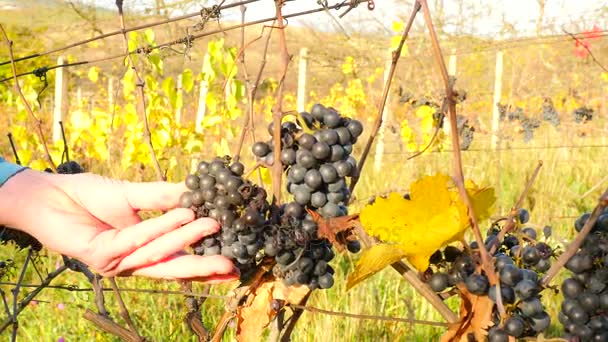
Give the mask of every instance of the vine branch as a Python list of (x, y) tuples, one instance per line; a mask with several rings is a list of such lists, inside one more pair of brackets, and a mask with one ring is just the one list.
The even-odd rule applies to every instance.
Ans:
[(14, 90), (19, 96), (25, 108), (29, 115), (34, 121), (36, 124), (36, 129), (38, 137), (40, 141), (45, 152), (45, 156), (49, 165), (52, 170), (56, 172), (56, 166), (53, 160), (47, 145), (46, 139), (42, 130), (42, 120), (36, 116), (24, 95), (18, 81), (14, 57), (13, 48), (13, 41), (9, 40), (8, 36), (3, 26), (0, 23), (0, 29), (2, 33), (4, 41), (5, 41), (8, 47), (9, 54), (13, 76), (14, 85)]

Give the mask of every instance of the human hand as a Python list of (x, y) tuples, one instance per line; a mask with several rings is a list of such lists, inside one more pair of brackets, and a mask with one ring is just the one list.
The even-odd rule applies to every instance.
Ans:
[[(239, 272), (230, 260), (222, 256), (199, 256), (186, 254), (183, 248), (220, 229), (217, 222), (208, 218), (195, 219), (194, 213), (190, 209), (176, 208), (180, 195), (187, 190), (184, 184), (175, 184), (163, 182), (137, 183), (123, 182), (88, 173), (72, 175), (49, 174), (25, 169), (0, 187), (0, 223), (25, 231), (35, 237), (48, 248), (80, 260), (104, 276), (116, 276), (137, 275), (155, 278), (192, 280), (210, 282), (219, 282), (237, 279)], [(170, 210), (163, 215), (143, 221), (137, 213), (143, 210)]]

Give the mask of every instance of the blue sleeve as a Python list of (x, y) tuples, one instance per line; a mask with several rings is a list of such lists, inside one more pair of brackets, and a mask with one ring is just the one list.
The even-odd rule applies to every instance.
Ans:
[(11, 177), (27, 168), (24, 167), (13, 163), (8, 162), (1, 157), (0, 158), (0, 186), (4, 185)]

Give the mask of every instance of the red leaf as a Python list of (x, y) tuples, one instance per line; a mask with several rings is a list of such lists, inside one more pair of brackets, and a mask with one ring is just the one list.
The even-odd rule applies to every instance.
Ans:
[(341, 239), (337, 239), (336, 234), (341, 232), (345, 233), (354, 228), (353, 222), (358, 219), (358, 214), (333, 218), (325, 219), (315, 211), (308, 210), (309, 213), (318, 226), (318, 237), (325, 238), (331, 243), (341, 252), (344, 248), (345, 241)]
[(583, 32), (583, 36), (588, 40), (595, 41), (600, 40), (603, 34), (602, 30), (596, 25), (594, 25), (592, 29), (589, 31), (587, 31)]
[(577, 39), (575, 45), (574, 50), (573, 52), (576, 57), (583, 59), (587, 57), (590, 53), (590, 51), (589, 51), (591, 47), (589, 42)]

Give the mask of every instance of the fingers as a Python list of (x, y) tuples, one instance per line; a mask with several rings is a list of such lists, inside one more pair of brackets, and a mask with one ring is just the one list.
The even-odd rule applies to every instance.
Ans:
[(202, 239), (204, 236), (212, 234), (219, 230), (219, 226), (216, 221), (206, 218), (202, 218), (159, 236), (130, 254), (123, 259), (117, 267), (118, 271), (129, 269), (133, 269), (157, 263), (182, 250), (186, 247)]
[[(112, 256), (117, 257), (127, 255), (157, 238), (167, 233), (175, 230), (183, 225), (193, 221), (196, 216), (190, 209), (179, 208), (168, 212), (161, 216), (143, 221), (133, 226), (117, 231), (112, 231), (114, 235), (111, 240), (111, 246)], [(202, 219), (198, 224), (204, 226), (210, 232), (218, 229), (218, 224), (214, 220), (208, 219)], [(109, 249), (109, 246), (104, 247)]]
[(125, 182), (121, 184), (126, 199), (134, 210), (166, 210), (174, 208), (178, 206), (180, 197), (182, 193), (188, 190), (183, 182), (178, 183), (158, 182), (136, 183)]
[(153, 265), (142, 267), (133, 271), (132, 275), (144, 276), (153, 278), (170, 279), (175, 280), (175, 279), (199, 281), (210, 282), (221, 282), (235, 280), (239, 278), (239, 271), (230, 260), (222, 256), (177, 255), (168, 258)]

